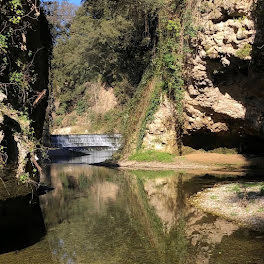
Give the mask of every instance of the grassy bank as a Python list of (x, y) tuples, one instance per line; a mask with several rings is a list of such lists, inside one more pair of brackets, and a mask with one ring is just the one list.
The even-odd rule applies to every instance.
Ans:
[(161, 152), (153, 150), (148, 150), (144, 151), (139, 151), (134, 154), (130, 156), (129, 156), (128, 160), (132, 161), (143, 162), (152, 162), (154, 161), (168, 163), (173, 162), (176, 155), (165, 152)]

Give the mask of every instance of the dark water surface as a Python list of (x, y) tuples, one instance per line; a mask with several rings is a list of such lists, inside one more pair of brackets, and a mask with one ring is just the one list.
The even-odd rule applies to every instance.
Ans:
[(0, 264), (37, 264), (62, 263), (71, 264), (75, 263), (88, 264), (164, 264), (192, 263), (241, 264), (247, 263), (264, 264), (264, 235), (240, 228), (236, 225), (223, 219), (206, 214), (190, 206), (187, 200), (193, 193), (227, 179), (210, 176), (199, 176), (173, 171), (123, 171), (78, 164), (51, 164), (46, 167), (46, 176), (42, 181), (56, 188), (52, 191), (32, 200), (31, 195), (0, 202)]

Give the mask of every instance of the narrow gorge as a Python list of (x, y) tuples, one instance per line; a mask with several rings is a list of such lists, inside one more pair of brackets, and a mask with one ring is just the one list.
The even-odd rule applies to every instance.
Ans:
[(156, 264), (264, 264), (264, 4), (263, 0), (0, 0), (0, 253), (0, 264)]

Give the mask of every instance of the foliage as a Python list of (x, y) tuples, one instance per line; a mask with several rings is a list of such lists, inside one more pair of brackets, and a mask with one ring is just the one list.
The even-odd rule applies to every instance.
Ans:
[(54, 121), (54, 125), (58, 127), (59, 126), (62, 124), (63, 118), (64, 117), (59, 116), (57, 117), (56, 117)]
[[(103, 0), (99, 1), (85, 1), (78, 11), (72, 22), (68, 35), (64, 38), (59, 38), (54, 51), (54, 58), (52, 62), (53, 84), (55, 97), (59, 100), (61, 104), (66, 103), (70, 106), (77, 104), (82, 93), (74, 93), (76, 87), (80, 87), (87, 82), (95, 82), (99, 79), (108, 85), (115, 87), (115, 92), (119, 100), (120, 104), (125, 104), (133, 96), (135, 89), (141, 78), (143, 72), (151, 59), (152, 49), (155, 44), (156, 39), (155, 32), (157, 22), (156, 11), (160, 4), (159, 0), (151, 1), (147, 0), (141, 1), (128, 0), (116, 1), (112, 0), (110, 1)], [(73, 109), (69, 107), (68, 109), (69, 113)], [(137, 5), (137, 12), (133, 9)]]
[(78, 8), (77, 6), (71, 3), (66, 0), (61, 0), (63, 1), (43, 1), (42, 4), (45, 14), (49, 22), (52, 26), (51, 28), (51, 32), (54, 41), (58, 40), (58, 38), (66, 38), (69, 33), (69, 29), (71, 25), (72, 20)]
[(240, 49), (236, 52), (236, 57), (237, 55), (240, 59), (244, 59), (250, 56), (252, 51), (252, 45), (247, 43), (248, 44), (246, 44)]
[[(160, 32), (159, 31), (160, 38), (157, 55), (154, 61), (157, 68), (157, 74), (160, 76), (163, 83), (163, 90), (167, 92), (168, 97), (175, 102), (177, 111), (177, 122), (182, 125), (183, 121), (183, 103), (182, 105), (184, 86), (184, 78), (183, 74), (184, 60), (186, 53), (190, 52), (189, 48), (189, 39), (195, 37), (197, 31), (192, 24), (192, 17), (190, 9), (182, 9), (176, 17), (170, 18), (170, 13), (164, 12), (160, 15), (161, 19)], [(177, 9), (184, 7), (184, 2), (179, 0)]]
[[(186, 6), (186, 1), (181, 0), (175, 1), (151, 0), (129, 0), (113, 1), (102, 0), (96, 1), (86, 0), (76, 13), (76, 15), (72, 20), (68, 31), (63, 38), (59, 38), (56, 44), (52, 66), (54, 94), (60, 105), (57, 114), (64, 115), (76, 110), (79, 115), (84, 115), (90, 106), (88, 95), (93, 93), (91, 86), (84, 84), (100, 82), (114, 88), (115, 94), (122, 108), (122, 125), (126, 140), (130, 137), (133, 131), (137, 130), (138, 117), (134, 115), (137, 106), (141, 100), (147, 86), (153, 79), (158, 80), (147, 106), (146, 109), (142, 109), (145, 113), (138, 130), (136, 146), (138, 150), (141, 148), (147, 125), (152, 119), (160, 104), (161, 95), (165, 94), (176, 104), (175, 119), (178, 124), (176, 128), (180, 134), (183, 123), (183, 110), (184, 76), (183, 72), (185, 61), (186, 53), (190, 52), (189, 45), (189, 40), (195, 36), (197, 31), (192, 22), (192, 13)], [(105, 117), (91, 112), (88, 116), (96, 128), (104, 126)]]
[(24, 173), (20, 175), (19, 180), (23, 183), (29, 182), (27, 181), (31, 178), (30, 177), (29, 173)]
[(174, 158), (174, 155), (169, 153), (156, 151), (152, 150), (145, 150), (147, 151), (141, 150), (143, 151), (139, 151), (132, 155), (127, 159), (132, 160), (134, 160), (140, 162), (150, 162), (154, 161), (163, 162), (173, 162)]
[[(41, 54), (40, 49), (49, 49), (49, 35), (46, 38), (46, 43), (41, 47), (37, 47), (38, 44), (28, 44), (31, 42), (27, 40), (27, 35), (34, 34), (32, 28), (38, 23), (44, 25), (45, 19), (38, 5), (39, 1), (32, 1), (16, 0), (8, 1), (0, 0), (1, 11), (0, 32), (0, 59), (1, 63), (0, 70), (0, 90), (7, 95), (8, 99), (12, 102), (16, 109), (21, 109), (22, 111), (26, 108), (30, 109), (30, 104), (32, 103), (33, 89), (38, 83), (36, 82), (37, 78), (36, 74), (39, 70), (36, 65), (35, 60), (39, 59)], [(49, 33), (43, 31), (42, 34)]]
[(144, 136), (145, 138), (145, 133), (147, 124), (151, 122), (153, 119), (153, 117), (157, 110), (160, 104), (160, 91), (161, 85), (159, 82), (156, 86), (152, 95), (152, 97), (146, 112), (145, 117), (142, 122), (141, 125), (138, 137), (137, 146), (137, 150), (138, 150), (142, 147)]
[(150, 82), (154, 75), (153, 65), (151, 63), (146, 69), (138, 86), (133, 97), (129, 102), (127, 107), (124, 112), (123, 117), (123, 134), (126, 138), (131, 135), (134, 131), (131, 131), (136, 127), (135, 123), (139, 122), (137, 118), (134, 114), (142, 98), (143, 93), (147, 86)]
[(264, 196), (264, 185), (260, 187), (260, 195), (263, 196)]
[(168, 98), (174, 102), (176, 107), (175, 118), (177, 134), (180, 139), (183, 123), (183, 104), (184, 82), (183, 70), (184, 66), (184, 59), (187, 53), (192, 51), (189, 48), (189, 39), (195, 37), (197, 30), (193, 25), (191, 11), (188, 9), (183, 9), (185, 5), (184, 1), (179, 1), (172, 6), (170, 0), (165, 10), (161, 9), (159, 13), (159, 41), (156, 54), (153, 59), (154, 75), (158, 77), (161, 81), (159, 85), (161, 89), (155, 89), (144, 119), (139, 132), (137, 144), (137, 150), (139, 150), (142, 146), (143, 141), (147, 124), (151, 122), (156, 111), (157, 111), (160, 101), (160, 95), (163, 91), (167, 94)]
[(86, 110), (86, 102), (84, 100), (80, 100), (77, 102), (76, 111), (78, 115), (79, 115), (83, 114)]
[(89, 116), (90, 124), (91, 128), (90, 129), (91, 132), (96, 132), (100, 131), (103, 133), (115, 133), (120, 131), (120, 125), (121, 127), (120, 120), (122, 115), (122, 111), (120, 109), (116, 108), (107, 112), (104, 114), (97, 113), (91, 112)]
[[(36, 166), (34, 156), (40, 143), (36, 140), (41, 137), (42, 130), (41, 119), (40, 117), (45, 115), (45, 102), (38, 105), (34, 103), (39, 94), (46, 91), (48, 80), (48, 71), (51, 40), (47, 23), (39, 4), (39, 0), (12, 0), (10, 1), (0, 0), (0, 4), (1, 8), (0, 13), (1, 18), (0, 23), (0, 90), (1, 98), (0, 113), (3, 118), (3, 123), (1, 129), (4, 137), (2, 144), (6, 147), (1, 149), (1, 155), (7, 162), (7, 154), (12, 152), (16, 143), (18, 154), (17, 153), (16, 168), (17, 175), (24, 183), (32, 175)], [(11, 137), (14, 142), (13, 145), (9, 141)]]

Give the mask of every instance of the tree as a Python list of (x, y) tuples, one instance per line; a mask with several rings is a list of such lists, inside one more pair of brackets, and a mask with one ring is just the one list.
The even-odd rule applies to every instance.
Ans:
[(100, 1), (86, 0), (76, 13), (69, 31), (69, 39), (60, 39), (54, 51), (53, 70), (55, 94), (59, 95), (62, 103), (66, 102), (67, 104), (74, 103), (76, 91), (82, 92), (82, 89), (77, 89), (83, 84), (88, 81), (93, 81), (99, 78), (110, 86), (114, 86), (121, 103), (126, 103), (126, 98), (131, 98), (140, 79), (147, 65), (149, 64), (156, 41), (157, 11), (160, 5), (159, 1), (141, 0), (98, 0)]
[(44, 10), (47, 18), (49, 22), (52, 26), (51, 31), (54, 40), (56, 40), (60, 37), (64, 37), (68, 35), (70, 26), (73, 18), (78, 8), (78, 6), (68, 2), (67, 0), (63, 0), (62, 2), (56, 1), (44, 1), (42, 4)]

